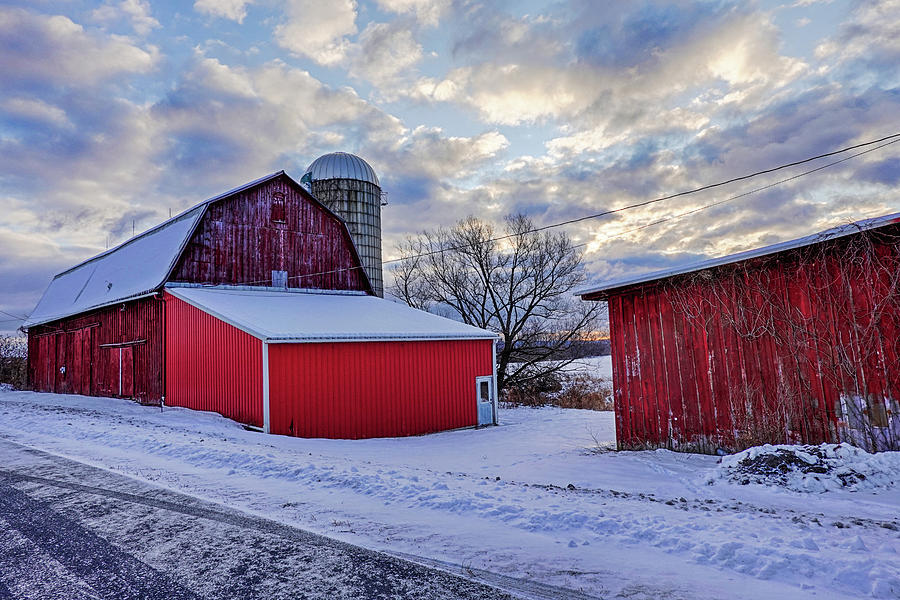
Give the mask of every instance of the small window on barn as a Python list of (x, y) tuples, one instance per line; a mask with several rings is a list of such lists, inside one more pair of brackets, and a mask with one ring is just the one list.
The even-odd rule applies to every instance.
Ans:
[(272, 201), (271, 220), (278, 223), (285, 223), (285, 194), (281, 192), (274, 192)]

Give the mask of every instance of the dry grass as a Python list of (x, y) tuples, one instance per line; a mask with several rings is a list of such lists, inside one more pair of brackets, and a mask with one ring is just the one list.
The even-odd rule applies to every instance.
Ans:
[(527, 406), (532, 407), (549, 406), (604, 411), (613, 410), (611, 382), (602, 378), (582, 372), (574, 373), (559, 373), (539, 379), (531, 380), (527, 384), (507, 389), (502, 397), (505, 404), (512, 406)]
[(553, 397), (553, 404), (562, 408), (571, 408), (604, 411), (613, 411), (613, 400), (611, 386), (611, 382), (599, 377), (584, 373), (566, 375), (563, 389)]

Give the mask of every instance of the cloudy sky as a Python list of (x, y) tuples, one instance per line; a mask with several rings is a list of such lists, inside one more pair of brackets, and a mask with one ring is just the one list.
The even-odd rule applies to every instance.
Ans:
[[(590, 214), (900, 132), (900, 0), (682, 1), (648, 1), (286, 0), (102, 0), (3, 1), (0, 16), (0, 311), (27, 315), (54, 273), (131, 236), (133, 220), (139, 232), (200, 200), (281, 168), (298, 179), (314, 157), (340, 149), (364, 156), (378, 172), (390, 202), (383, 212), (385, 256), (393, 257), (397, 241), (420, 228), (451, 224), (471, 213), (498, 222), (507, 212), (524, 211), (539, 225)], [(636, 227), (733, 196), (797, 173), (800, 169), (571, 226), (564, 230), (585, 247), (588, 269), (595, 280), (686, 262), (785, 240), (860, 218), (900, 211), (900, 143), (821, 172), (658, 225), (634, 231)], [(0, 313), (0, 330), (19, 326)]]

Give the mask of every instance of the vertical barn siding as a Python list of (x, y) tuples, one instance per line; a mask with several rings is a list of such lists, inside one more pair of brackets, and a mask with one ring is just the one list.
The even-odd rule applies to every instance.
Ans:
[[(272, 271), (287, 271), (287, 287), (314, 289), (368, 290), (365, 278), (348, 233), (339, 219), (298, 190), (285, 176), (211, 204), (190, 240), (171, 277), (170, 281), (213, 284), (272, 286)], [(283, 211), (279, 200), (276, 217), (283, 215), (283, 221), (272, 219), (273, 200), (276, 194), (284, 194)]]
[(270, 395), (270, 432), (304, 437), (345, 438), (351, 439), (415, 435), (477, 425), (475, 377), (492, 375), (492, 340), (462, 340), (457, 341), (302, 343), (269, 345)]
[(166, 405), (216, 412), (238, 422), (263, 427), (262, 382), (262, 341), (171, 295), (166, 293)]
[[(735, 265), (719, 267), (707, 277), (682, 277), (616, 290), (608, 297), (617, 437), (619, 449), (663, 447), (713, 453), (717, 448), (740, 449), (759, 443), (809, 443), (836, 442), (847, 417), (841, 414), (841, 396), (896, 400), (900, 382), (900, 360), (896, 327), (900, 311), (894, 278), (900, 270), (900, 249), (889, 235), (875, 244), (875, 252), (888, 268), (871, 276), (842, 260), (842, 251), (852, 241), (838, 241), (814, 251), (795, 251), (752, 263), (744, 278), (719, 277)], [(741, 312), (765, 316), (778, 313), (800, 332), (795, 341), (782, 331), (767, 331), (766, 324), (749, 322), (741, 334), (728, 318)], [(849, 370), (838, 369), (837, 364), (852, 364)], [(860, 339), (860, 332), (870, 332), (870, 338)]]
[[(30, 328), (28, 332), (28, 378), (34, 391), (77, 394), (93, 396), (134, 398), (142, 403), (158, 404), (163, 394), (163, 303), (156, 296), (127, 302), (67, 319)], [(123, 347), (130, 353), (130, 360), (123, 361), (122, 379), (130, 386), (120, 391), (120, 352)], [(59, 370), (64, 366), (65, 372)]]

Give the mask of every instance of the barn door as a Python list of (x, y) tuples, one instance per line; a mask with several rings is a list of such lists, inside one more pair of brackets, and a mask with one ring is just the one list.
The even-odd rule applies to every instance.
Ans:
[(130, 398), (134, 396), (134, 372), (133, 349), (131, 345), (120, 348), (120, 386), (119, 395), (123, 397)]
[(82, 358), (81, 377), (81, 393), (85, 395), (92, 395), (93, 389), (92, 383), (93, 379), (92, 340), (94, 328), (86, 328), (82, 330), (82, 337), (81, 354)]
[(476, 393), (478, 417), (477, 425), (489, 425), (494, 423), (494, 407), (493, 378), (490, 376), (476, 378)]
[(84, 331), (80, 329), (66, 334), (66, 344), (70, 351), (70, 360), (67, 369), (68, 380), (70, 383), (70, 393), (77, 394), (83, 394), (82, 388), (83, 374), (83, 345), (82, 340)]
[(55, 384), (53, 390), (56, 393), (68, 393), (69, 387), (67, 377), (69, 369), (67, 358), (67, 335), (63, 333), (54, 336), (56, 343), (56, 370), (54, 374), (54, 378)]
[(39, 355), (40, 359), (39, 384), (38, 391), (49, 392), (54, 391), (54, 386), (56, 367), (56, 345), (55, 341), (57, 336), (53, 335), (46, 335), (39, 338)]

